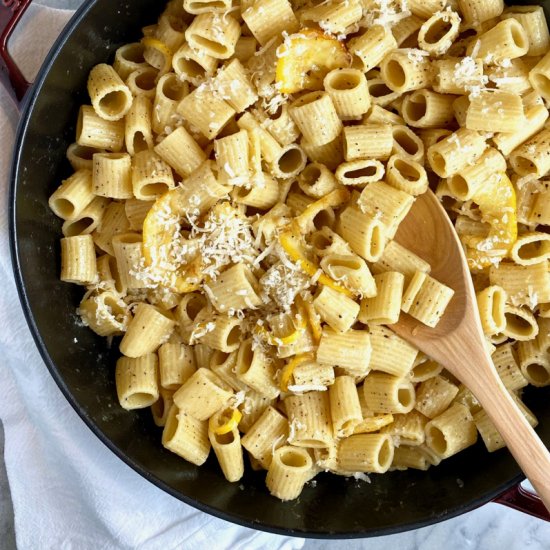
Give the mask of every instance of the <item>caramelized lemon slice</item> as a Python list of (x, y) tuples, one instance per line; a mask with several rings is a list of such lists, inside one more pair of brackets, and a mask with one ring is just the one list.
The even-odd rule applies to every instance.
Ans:
[(314, 306), (310, 302), (306, 302), (298, 295), (296, 299), (296, 304), (298, 311), (303, 318), (307, 319), (312, 336), (315, 342), (318, 344), (321, 338), (322, 334), (322, 328), (320, 318), (316, 312)]
[(291, 378), (296, 367), (306, 362), (313, 361), (314, 357), (313, 353), (304, 353), (298, 355), (291, 359), (287, 365), (283, 369), (281, 376), (280, 386), (282, 391), (288, 391), (288, 386)]
[[(171, 250), (173, 246), (181, 237), (179, 233), (179, 223), (180, 215), (188, 205), (188, 198), (184, 190), (180, 187), (176, 187), (159, 197), (148, 212), (143, 224), (143, 237), (142, 252), (146, 266), (152, 266), (160, 274), (166, 271), (166, 264), (171, 262)], [(179, 269), (175, 275), (172, 286), (176, 292), (181, 293), (191, 292), (198, 289), (203, 278), (201, 271), (202, 261), (199, 255), (187, 265)]]
[(349, 297), (353, 297), (353, 293), (335, 281), (325, 274), (321, 272), (321, 268), (313, 262), (306, 258), (301, 246), (299, 237), (291, 231), (286, 231), (279, 236), (279, 241), (283, 249), (292, 261), (298, 264), (303, 271), (311, 277), (318, 276), (318, 283), (331, 288)]
[(214, 417), (211, 417), (209, 423), (209, 427), (212, 432), (218, 435), (222, 435), (226, 434), (230, 432), (237, 427), (242, 418), (242, 413), (237, 409), (233, 409), (231, 416), (225, 423), (219, 426), (215, 426), (213, 421)]
[(466, 238), (462, 241), (466, 246), (466, 254), (470, 268), (477, 270), (489, 267), (507, 256), (517, 238), (517, 207), (516, 194), (513, 185), (505, 173), (497, 173), (472, 197), (472, 201), (479, 205), (481, 216), (481, 221), (490, 224), (488, 237), (472, 237)]
[(146, 216), (143, 225), (143, 255), (147, 265), (152, 265), (163, 251), (172, 243), (174, 236), (174, 232), (177, 227), (179, 220), (176, 208), (175, 208), (182, 190), (178, 187), (168, 191), (158, 198), (152, 206)]
[(320, 90), (323, 86), (323, 80), (327, 73), (334, 69), (351, 67), (351, 57), (344, 44), (333, 37), (327, 35), (317, 29), (303, 29), (299, 33), (289, 36), (277, 51), (278, 59), (276, 70), (276, 80), (279, 91), (285, 94), (291, 94), (305, 89), (314, 90)]

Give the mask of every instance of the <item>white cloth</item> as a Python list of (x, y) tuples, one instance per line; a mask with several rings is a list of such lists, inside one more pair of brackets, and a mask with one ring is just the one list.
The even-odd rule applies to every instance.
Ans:
[[(137, 474), (114, 455), (97, 439), (67, 403), (48, 372), (37, 351), (23, 316), (14, 284), (8, 246), (8, 175), (18, 114), (5, 91), (0, 89), (0, 173), (2, 204), (0, 222), (0, 330), (0, 414), (5, 430), (5, 459), (15, 512), (15, 526), (18, 549), (54, 549), (162, 549), (183, 548), (187, 550), (220, 549), (297, 549), (303, 546), (305, 540), (269, 534), (240, 527), (205, 514), (164, 493)], [(19, 33), (33, 41), (13, 40), (11, 50), (27, 75), (32, 77), (49, 46), (73, 13), (32, 4)]]

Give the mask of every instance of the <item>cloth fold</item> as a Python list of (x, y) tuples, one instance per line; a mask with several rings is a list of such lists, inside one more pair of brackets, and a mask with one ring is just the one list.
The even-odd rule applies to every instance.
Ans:
[[(0, 170), (1, 192), (0, 237), (0, 279), (3, 291), (0, 295), (0, 385), (0, 415), (5, 431), (5, 460), (15, 513), (15, 526), (18, 549), (29, 549), (161, 549), (184, 548), (188, 550), (218, 549), (249, 550), (264, 548), (289, 550), (302, 548), (304, 540), (265, 533), (237, 526), (201, 512), (164, 493), (133, 471), (108, 450), (85, 425), (65, 400), (39, 356), (22, 313), (13, 278), (9, 252), (8, 223), (8, 198), (9, 172), (18, 114), (6, 91), (0, 89)], [(31, 80), (50, 46), (73, 12), (45, 7), (32, 3), (10, 45), (10, 51), (26, 76)]]

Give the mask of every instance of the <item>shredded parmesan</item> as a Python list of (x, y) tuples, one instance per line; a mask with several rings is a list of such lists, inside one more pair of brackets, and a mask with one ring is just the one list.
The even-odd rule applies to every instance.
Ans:
[(189, 221), (192, 225), (190, 238), (195, 239), (203, 264), (203, 273), (214, 280), (218, 277), (223, 267), (228, 265), (241, 263), (252, 264), (259, 253), (258, 249), (254, 246), (254, 239), (251, 225), (247, 219), (239, 215), (237, 211), (227, 203), (222, 203), (210, 212), (202, 227), (198, 225), (190, 217)]
[(360, 481), (364, 481), (368, 483), (371, 483), (371, 480), (369, 476), (362, 472), (355, 472), (350, 476), (353, 477), (355, 480)]
[(364, 2), (363, 17), (358, 26), (368, 28), (374, 25), (380, 25), (388, 28), (392, 27), (402, 20), (410, 16), (411, 12), (408, 8), (407, 0), (375, 0), (372, 2)]
[(469, 95), (470, 99), (477, 97), (486, 86), (490, 79), (484, 74), (479, 75), (478, 70), (478, 65), (473, 56), (471, 57), (465, 56), (460, 62), (455, 65), (454, 76), (454, 80), (457, 85), (464, 88)]
[(289, 427), (289, 435), (287, 440), (290, 444), (291, 443), (293, 442), (296, 436), (296, 432), (305, 428), (305, 425), (298, 420), (294, 419), (290, 422)]

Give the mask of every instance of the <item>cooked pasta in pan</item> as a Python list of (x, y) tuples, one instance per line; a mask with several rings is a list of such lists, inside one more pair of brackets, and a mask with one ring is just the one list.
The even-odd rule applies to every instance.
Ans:
[(320, 471), (364, 479), (367, 474), (412, 468), (425, 470), (475, 443), (479, 434), (490, 452), (505, 446), (500, 436), (469, 390), (437, 364), (390, 330), (403, 314), (435, 328), (455, 294), (454, 290), (432, 276), (430, 263), (399, 244), (396, 233), (419, 195), (432, 188), (448, 210), (463, 245), (475, 285), (482, 326), (499, 376), (532, 425), (537, 421), (521, 401), (523, 387), (550, 385), (550, 205), (550, 137), (547, 103), (550, 99), (550, 37), (542, 7), (505, 7), (502, 1), (312, 0), (170, 0), (156, 24), (145, 28), (142, 41), (120, 47), (112, 64), (93, 67), (88, 80), (90, 103), (80, 108), (75, 141), (66, 154), (75, 172), (50, 196), (50, 207), (62, 220), (61, 279), (87, 288), (78, 311), (84, 323), (102, 337), (120, 337), (115, 379), (120, 405), (127, 410), (150, 408), (165, 448), (200, 467), (212, 450), (227, 481), (239, 481), (247, 468), (267, 470), (266, 487), (278, 499), (293, 500)]

